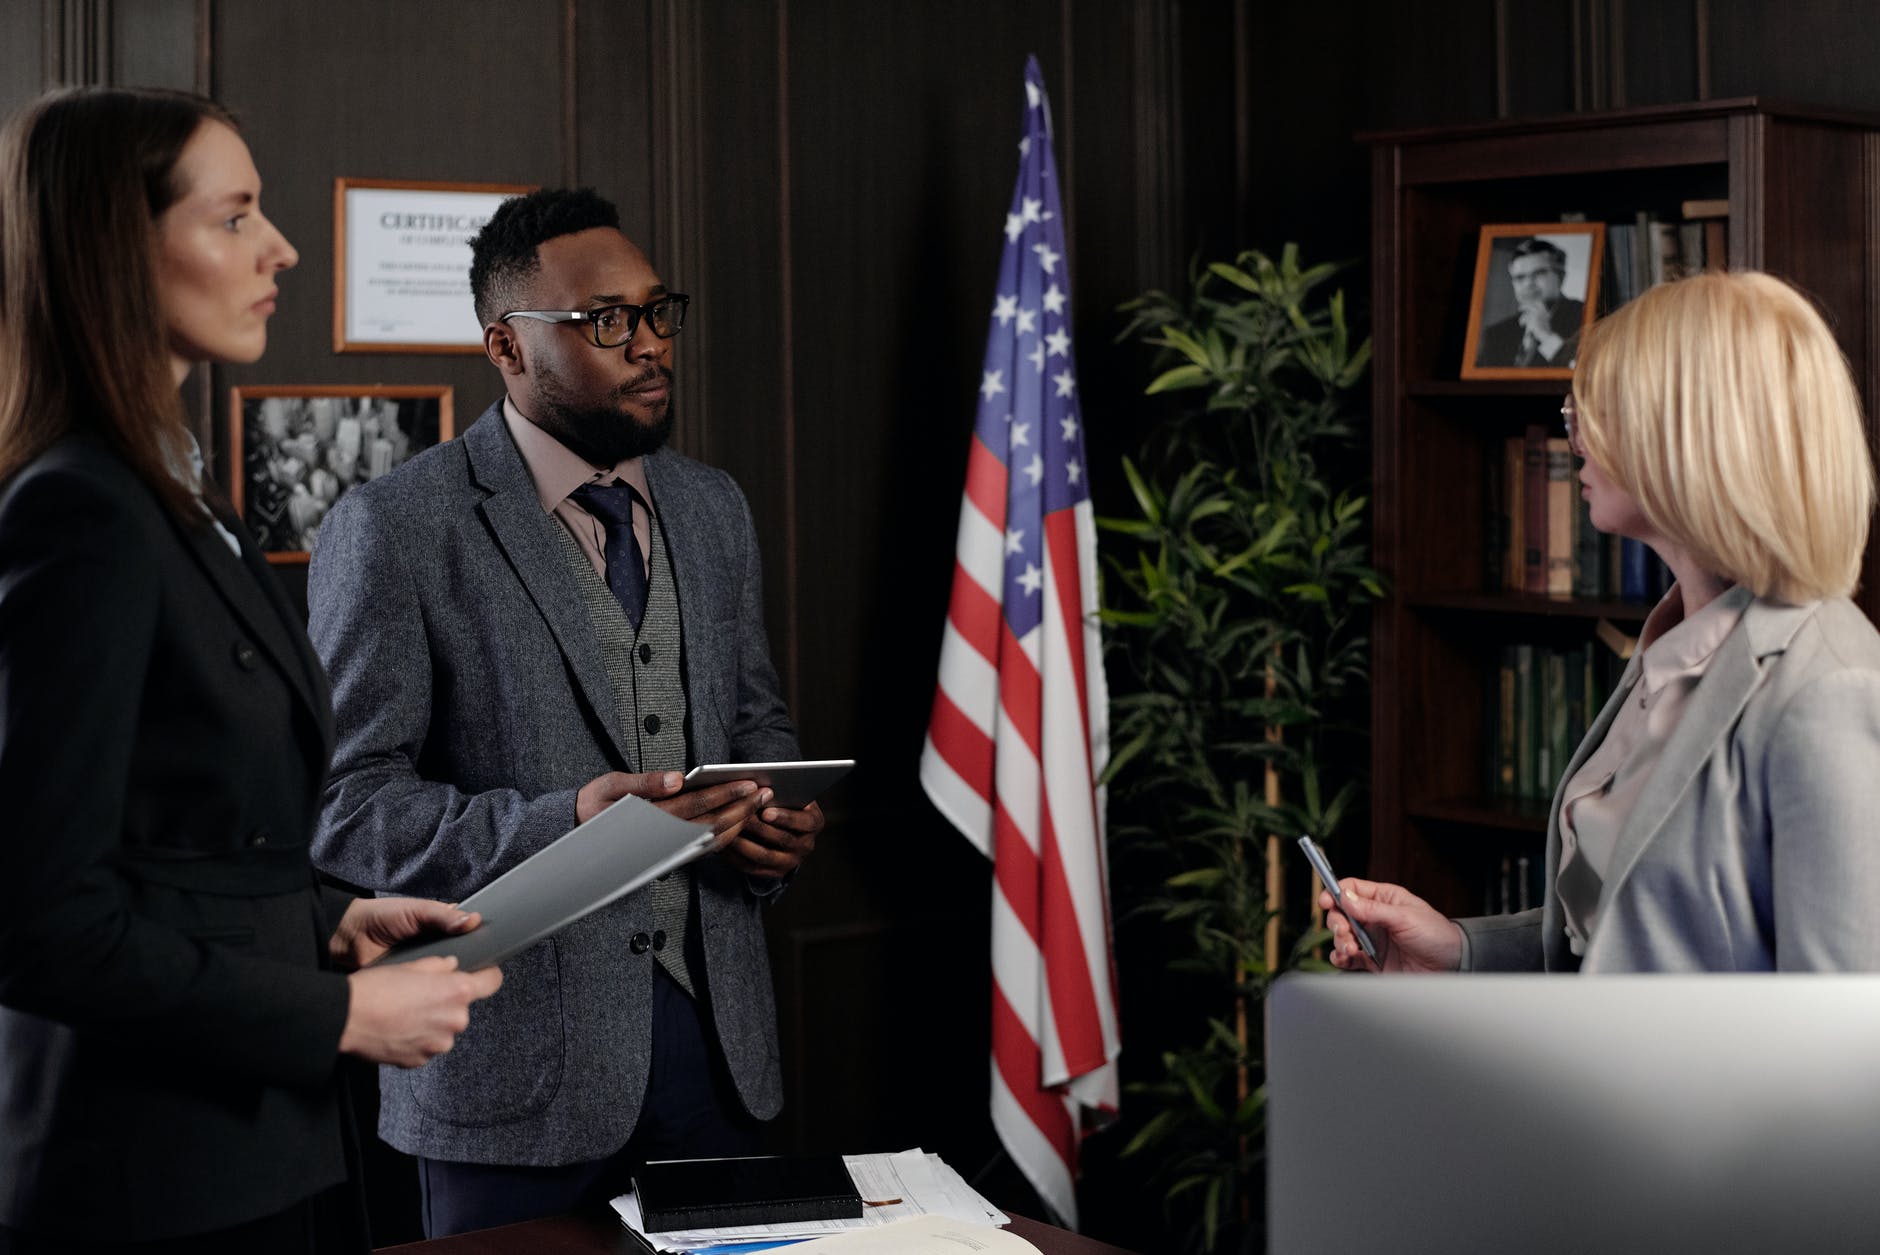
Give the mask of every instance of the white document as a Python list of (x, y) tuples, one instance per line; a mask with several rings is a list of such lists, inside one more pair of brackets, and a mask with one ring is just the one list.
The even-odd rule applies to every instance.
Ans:
[(644, 799), (627, 795), (460, 902), (462, 910), (480, 912), (484, 919), (474, 931), (396, 947), (379, 962), (400, 963), (434, 955), (455, 955), (464, 971), (492, 966), (613, 901), (711, 850), (715, 839), (710, 828), (673, 817)]
[(862, 1218), (647, 1233), (637, 1196), (630, 1193), (612, 1199), (612, 1205), (624, 1222), (659, 1251), (683, 1252), (720, 1244), (822, 1237), (856, 1230), (874, 1234), (898, 1221), (931, 1216), (980, 1232), (1009, 1222), (1009, 1217), (995, 1208), (937, 1155), (915, 1149), (897, 1153), (843, 1156), (860, 1196), (867, 1202), (899, 1201), (886, 1205), (865, 1206)]
[(900, 1221), (864, 1232), (851, 1232), (812, 1240), (788, 1248), (792, 1255), (971, 1255), (977, 1251), (993, 1255), (1040, 1255), (1039, 1248), (1022, 1237), (999, 1228), (965, 1224), (949, 1218), (930, 1215)]

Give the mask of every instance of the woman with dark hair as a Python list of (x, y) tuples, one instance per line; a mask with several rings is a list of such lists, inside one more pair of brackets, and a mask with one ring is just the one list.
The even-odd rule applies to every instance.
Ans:
[(467, 930), (477, 919), (438, 902), (352, 899), (318, 884), (306, 854), (333, 743), (326, 683), (298, 620), (240, 525), (205, 486), (178, 387), (197, 362), (257, 360), (292, 247), (260, 212), (260, 178), (228, 113), (202, 97), (163, 91), (80, 90), (52, 94), (27, 107), (0, 132), (0, 806), (0, 1253), (358, 1251), (366, 1245), (339, 1076), (341, 1054), (412, 1067), (445, 1050), (501, 976), (457, 972), (451, 959), (366, 969), (391, 943), (422, 932)]

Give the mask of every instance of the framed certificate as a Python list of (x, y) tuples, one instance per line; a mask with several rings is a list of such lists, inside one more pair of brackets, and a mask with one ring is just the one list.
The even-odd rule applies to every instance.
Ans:
[(469, 286), (470, 241), (504, 199), (535, 190), (527, 185), (453, 183), (338, 178), (334, 189), (334, 351), (344, 352), (481, 353), (483, 331), (475, 315)]

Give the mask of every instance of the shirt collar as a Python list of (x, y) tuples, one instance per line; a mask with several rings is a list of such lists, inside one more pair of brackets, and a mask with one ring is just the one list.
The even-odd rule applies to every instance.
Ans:
[(1681, 589), (1675, 583), (1649, 617), (1640, 638), (1649, 640), (1640, 660), (1640, 682), (1649, 695), (1677, 676), (1699, 673), (1738, 624), (1752, 598), (1751, 590), (1741, 585), (1732, 586), (1703, 606), (1696, 614), (1684, 619)]
[(642, 457), (624, 459), (610, 467), (597, 467), (588, 463), (520, 412), (509, 397), (504, 397), (503, 417), (527, 468), (544, 512), (552, 512), (577, 489), (589, 483), (609, 483), (617, 479), (632, 487), (644, 501), (651, 501)]

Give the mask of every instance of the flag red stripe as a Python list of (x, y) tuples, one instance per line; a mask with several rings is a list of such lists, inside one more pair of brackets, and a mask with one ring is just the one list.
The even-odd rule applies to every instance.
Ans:
[(992, 1050), (994, 1061), (1015, 1099), (1070, 1170), (1074, 1173), (1077, 1138), (1069, 1114), (1060, 1098), (1040, 1085), (1041, 1053), (995, 982), (992, 1000)]
[(1042, 699), (1042, 678), (1007, 624), (1002, 624), (1002, 647), (999, 661), (1000, 701), (1009, 718), (1011, 727), (1020, 737), (1035, 759), (1041, 759)]
[(1034, 946), (1038, 946), (1040, 929), (1038, 884), (1040, 880), (1038, 860), (1002, 802), (996, 806), (994, 825), (994, 872), (999, 888), (1015, 916), (1024, 927)]
[(1045, 541), (1049, 552), (1049, 566), (1053, 575), (1074, 677), (1081, 727), (1086, 729), (1090, 727), (1086, 678), (1085, 647), (1080, 560), (1075, 509), (1063, 509), (1047, 515), (1044, 520)]
[(998, 666), (998, 645), (1002, 616), (999, 602), (956, 561), (948, 616), (961, 637), (990, 664)]
[(1058, 1038), (1068, 1073), (1075, 1077), (1106, 1062), (1101, 1018), (1097, 1006), (1097, 995), (1084, 951), (1076, 904), (1063, 867), (1062, 855), (1047, 799), (1043, 807), (1041, 839), (1042, 861), (1040, 948), (1047, 972), (1047, 982)]
[(965, 495), (993, 525), (1003, 531), (1007, 515), (1007, 496), (1008, 476), (1003, 462), (976, 436), (971, 442), (965, 487)]
[(937, 688), (929, 732), (930, 738), (941, 758), (984, 800), (992, 801), (994, 775), (994, 743), (957, 706), (943, 688)]

